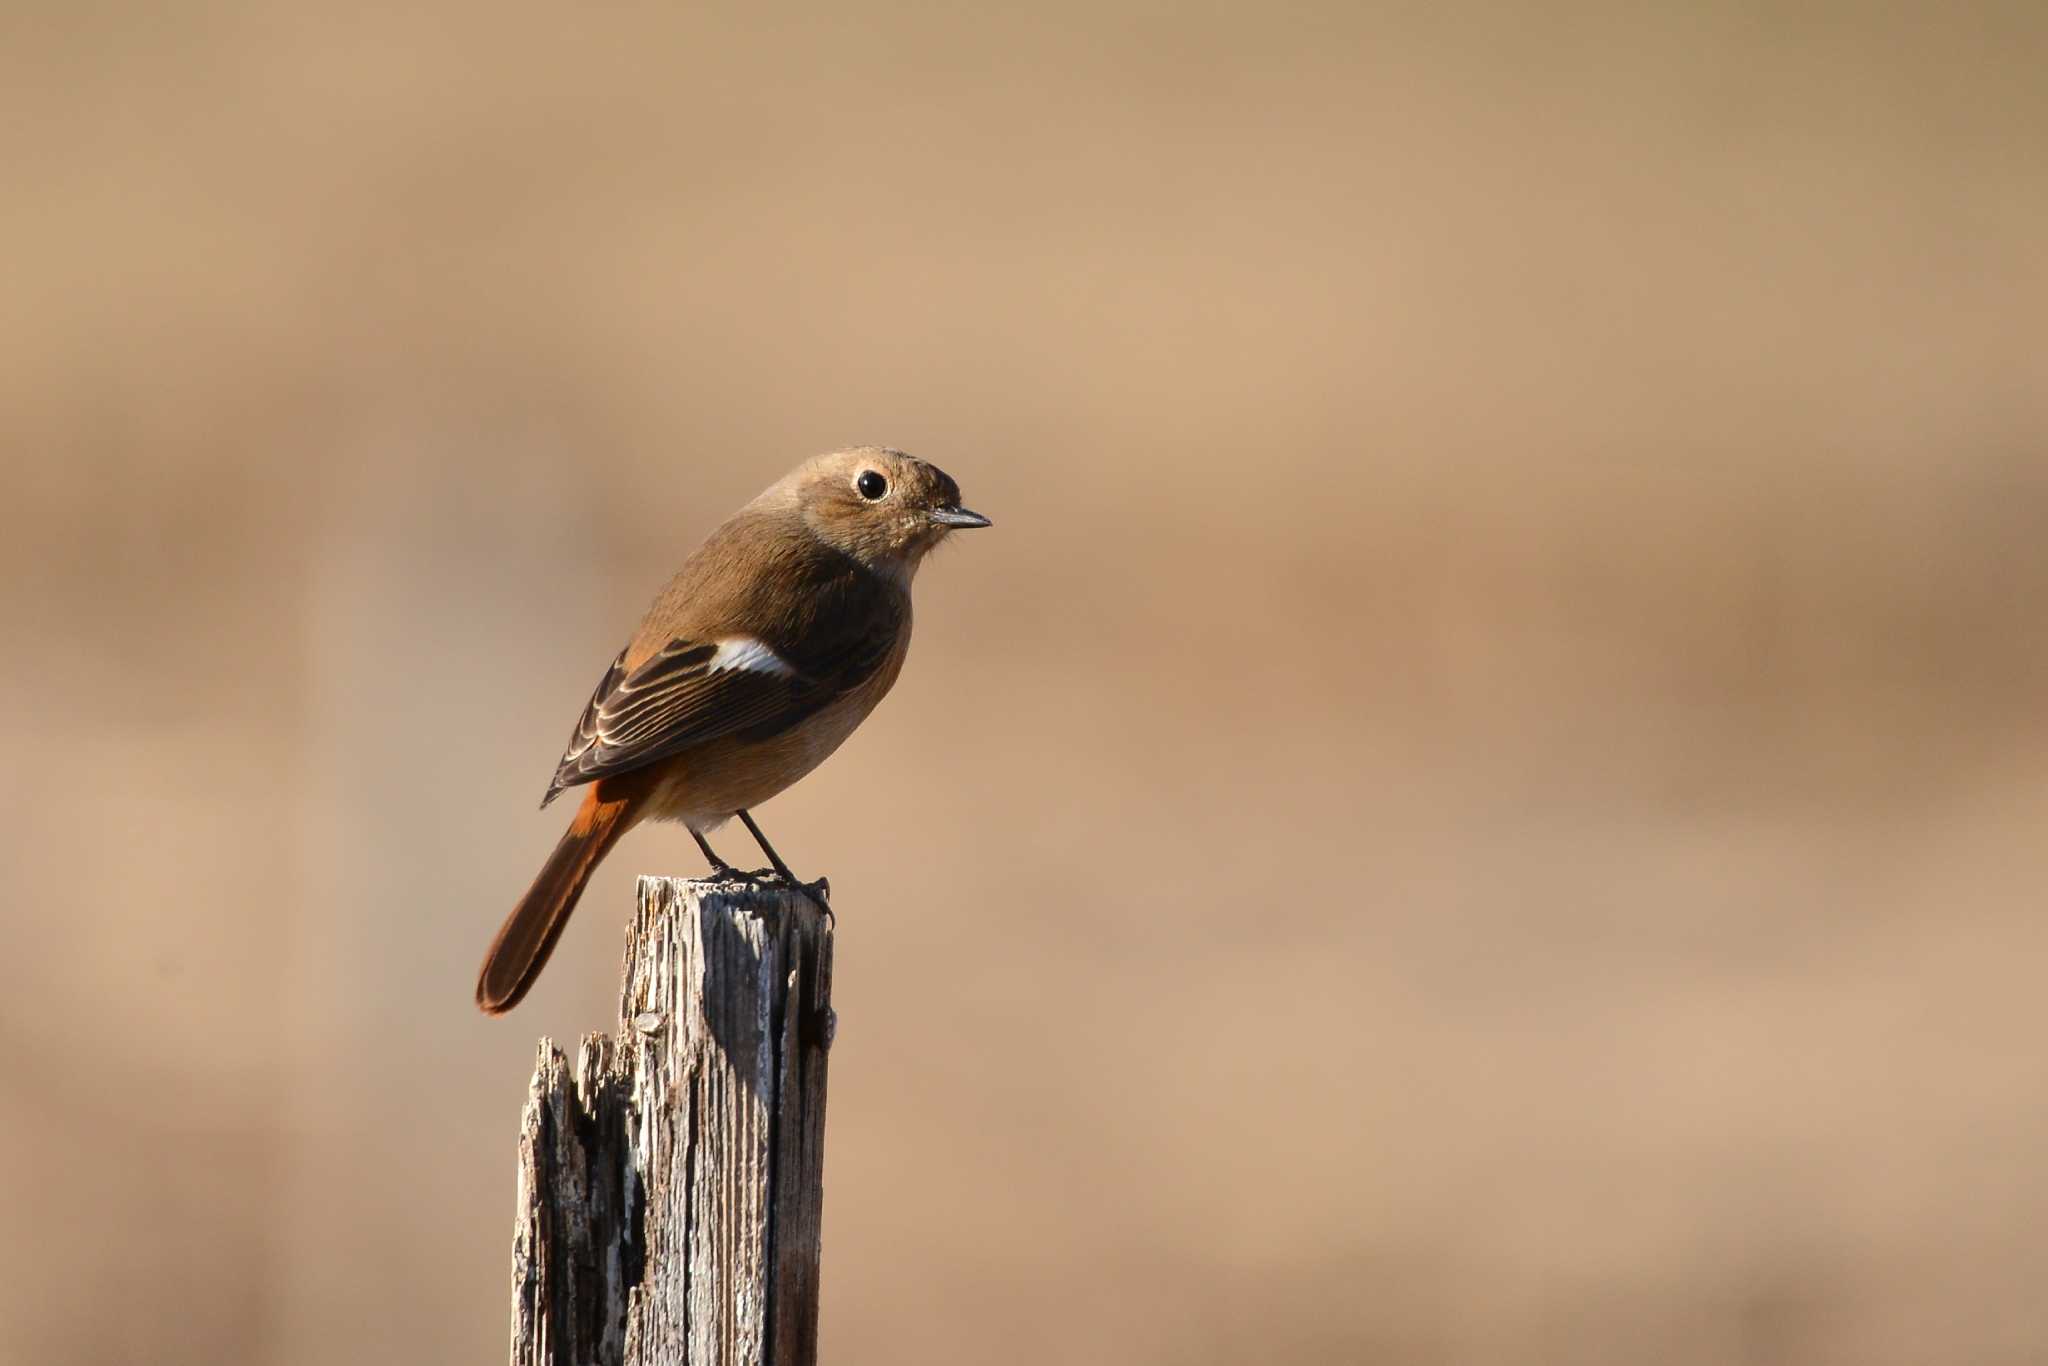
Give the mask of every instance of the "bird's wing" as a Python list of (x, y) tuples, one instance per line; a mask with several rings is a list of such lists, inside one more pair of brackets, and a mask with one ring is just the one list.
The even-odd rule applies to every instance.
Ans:
[(565, 788), (644, 766), (700, 743), (734, 734), (753, 740), (768, 738), (802, 722), (872, 676), (895, 643), (897, 622), (836, 641), (813, 641), (810, 652), (781, 651), (757, 638), (735, 634), (718, 641), (676, 639), (630, 670), (623, 650), (599, 684), (579, 720), (542, 805)]

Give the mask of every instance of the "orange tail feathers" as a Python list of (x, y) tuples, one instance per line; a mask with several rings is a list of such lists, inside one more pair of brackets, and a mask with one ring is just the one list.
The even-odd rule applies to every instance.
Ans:
[(552, 952), (593, 870), (617, 840), (639, 820), (639, 793), (620, 794), (601, 781), (590, 788), (580, 809), (531, 887), (504, 922), (486, 954), (476, 988), (476, 1003), (486, 1014), (500, 1015), (516, 1006), (531, 987)]

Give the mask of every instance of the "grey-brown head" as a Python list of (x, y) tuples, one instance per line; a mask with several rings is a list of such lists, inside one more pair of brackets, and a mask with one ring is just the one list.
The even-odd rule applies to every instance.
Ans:
[(857, 447), (820, 456), (804, 464), (764, 495), (764, 499), (793, 500), (807, 525), (823, 540), (883, 573), (909, 575), (929, 550), (954, 531), (990, 526), (989, 519), (962, 506), (957, 482), (937, 467), (900, 451), (882, 447)]

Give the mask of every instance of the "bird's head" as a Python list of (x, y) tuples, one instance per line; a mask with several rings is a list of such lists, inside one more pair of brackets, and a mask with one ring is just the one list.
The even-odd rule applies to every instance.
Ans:
[(869, 446), (836, 452), (808, 461), (778, 487), (793, 496), (804, 522), (822, 540), (878, 571), (907, 579), (927, 552), (954, 531), (990, 526), (989, 519), (962, 506), (957, 482), (937, 467), (898, 450)]

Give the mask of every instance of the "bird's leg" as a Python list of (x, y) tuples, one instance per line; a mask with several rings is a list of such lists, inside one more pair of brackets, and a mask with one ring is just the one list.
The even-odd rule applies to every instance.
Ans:
[(736, 812), (768, 858), (775, 871), (792, 886), (802, 892), (824, 912), (830, 922), (836, 923), (836, 917), (826, 901), (795, 875), (778, 855), (748, 811), (742, 808)]
[(743, 809), (736, 812), (769, 860), (770, 864), (777, 873), (793, 885), (800, 885), (799, 881), (772, 847), (748, 811)]
[(689, 832), (707, 860), (713, 873), (721, 877), (743, 876), (715, 852), (700, 832), (693, 828), (689, 828)]

